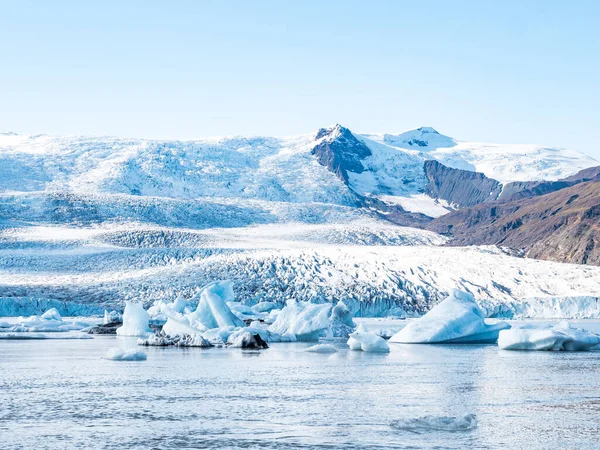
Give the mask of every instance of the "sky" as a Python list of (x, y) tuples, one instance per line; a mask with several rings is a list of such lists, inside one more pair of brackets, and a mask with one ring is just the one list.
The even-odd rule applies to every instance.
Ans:
[(428, 125), (459, 140), (539, 144), (580, 150), (600, 159), (600, 25), (600, 2), (596, 1), (388, 1), (150, 1), (0, 1), (0, 130), (28, 133), (108, 135), (168, 139), (188, 139), (220, 135), (290, 135), (307, 133), (338, 122), (358, 133), (381, 132), (393, 133)]

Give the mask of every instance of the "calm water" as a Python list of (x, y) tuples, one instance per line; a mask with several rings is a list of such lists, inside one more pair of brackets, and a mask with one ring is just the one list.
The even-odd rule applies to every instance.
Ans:
[[(0, 448), (111, 448), (270, 448), (274, 449), (295, 448), (538, 448), (542, 449), (597, 448), (600, 422), (600, 351), (584, 353), (504, 352), (493, 346), (419, 346), (393, 345), (391, 354), (369, 354), (344, 350), (330, 356), (305, 352), (309, 344), (275, 344), (268, 350), (257, 352), (234, 349), (206, 349), (144, 348), (149, 359), (139, 362), (117, 362), (100, 359), (111, 346), (131, 346), (136, 341), (97, 336), (94, 340), (44, 341), (0, 341)], [(476, 414), (480, 425), (473, 431), (447, 432), (417, 432), (395, 430), (389, 425), (392, 420), (426, 416), (457, 416), (470, 413)]]

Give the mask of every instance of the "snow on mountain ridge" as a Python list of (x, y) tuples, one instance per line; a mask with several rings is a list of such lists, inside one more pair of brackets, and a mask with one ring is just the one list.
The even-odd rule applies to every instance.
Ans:
[(435, 159), (450, 167), (482, 172), (488, 176), (503, 182), (515, 180), (558, 179), (599, 163), (577, 152), (534, 146), (504, 145), (460, 142), (439, 133), (431, 127), (423, 127), (398, 134), (359, 135), (338, 124), (316, 132), (294, 137), (220, 137), (189, 141), (166, 141), (102, 137), (61, 137), (45, 135), (0, 135), (0, 190), (22, 192), (69, 192), (81, 194), (123, 194), (136, 196), (192, 199), (202, 197), (248, 199), (307, 204), (313, 202), (358, 207), (361, 197), (375, 197), (390, 205), (400, 205), (407, 211), (441, 214), (448, 209), (434, 200), (422, 197), (427, 181), (423, 168), (424, 160)]

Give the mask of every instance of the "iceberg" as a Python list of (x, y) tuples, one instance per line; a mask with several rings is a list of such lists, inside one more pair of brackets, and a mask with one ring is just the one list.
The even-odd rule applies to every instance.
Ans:
[(168, 318), (163, 328), (167, 334), (173, 336), (179, 334), (199, 334), (209, 330), (220, 328), (239, 327), (244, 327), (245, 323), (233, 313), (226, 302), (233, 302), (234, 298), (233, 288), (231, 281), (218, 281), (206, 285), (197, 296), (199, 296), (198, 306), (194, 312), (187, 314), (182, 314), (176, 311), (168, 305), (163, 305), (161, 310)]
[(126, 350), (118, 348), (110, 348), (104, 357), (104, 359), (112, 360), (117, 361), (142, 361), (147, 359), (147, 356), (144, 352), (133, 349)]
[(113, 310), (113, 311), (108, 312), (110, 311), (106, 310), (104, 312), (103, 323), (101, 324), (106, 325), (116, 323), (122, 323), (123, 321), (122, 315), (118, 312)]
[(286, 336), (293, 335), (299, 341), (316, 341), (320, 337), (326, 333), (329, 327), (329, 315), (332, 304), (315, 304), (308, 302), (301, 302), (293, 300), (289, 300), (286, 305), (277, 316), (277, 317), (268, 330), (281, 336)]
[(354, 323), (352, 313), (342, 301), (339, 301), (332, 309), (330, 319), (330, 327), (332, 336), (335, 337), (348, 338), (351, 333), (356, 329), (356, 324)]
[(307, 352), (311, 352), (324, 354), (328, 354), (335, 353), (338, 351), (333, 345), (327, 344), (318, 344), (310, 347), (306, 349)]
[(40, 319), (45, 320), (52, 320), (60, 322), (62, 321), (62, 318), (60, 314), (56, 308), (52, 308), (44, 312), (40, 317)]
[(595, 346), (600, 344), (600, 336), (594, 333), (575, 328), (569, 323), (562, 323), (550, 328), (521, 327), (501, 331), (498, 340), (498, 346), (504, 350), (572, 351), (585, 351), (590, 349)]
[(244, 329), (240, 329), (230, 335), (226, 343), (232, 347), (248, 349), (264, 349), (269, 348), (268, 344), (261, 338), (260, 334), (254, 334)]
[(355, 350), (367, 352), (388, 353), (390, 349), (386, 341), (379, 336), (369, 333), (363, 331), (359, 328), (355, 333), (351, 333), (347, 343), (351, 350)]
[(149, 316), (141, 304), (127, 301), (126, 304), (123, 315), (123, 325), (116, 330), (116, 334), (120, 336), (133, 336), (144, 337), (153, 332), (149, 327)]
[(400, 343), (425, 344), (440, 343), (493, 343), (497, 341), (499, 332), (511, 327), (506, 322), (487, 323), (482, 310), (476, 303), (472, 294), (455, 289), (446, 299), (434, 307), (422, 317), (410, 323), (391, 338), (389, 342)]

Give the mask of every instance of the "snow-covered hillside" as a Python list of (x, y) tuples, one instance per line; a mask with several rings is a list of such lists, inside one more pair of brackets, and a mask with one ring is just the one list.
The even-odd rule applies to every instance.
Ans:
[[(591, 158), (573, 151), (526, 145), (503, 145), (460, 142), (440, 134), (432, 128), (425, 127), (399, 134), (355, 135), (340, 125), (309, 134), (286, 138), (262, 137), (238, 137), (214, 138), (192, 141), (158, 141), (102, 137), (64, 137), (41, 135), (26, 136), (8, 133), (0, 134), (0, 192), (67, 192), (81, 194), (122, 194), (147, 197), (162, 197), (186, 199), (209, 198), (248, 199), (296, 203), (323, 203), (350, 206), (357, 205), (357, 196), (380, 196), (405, 207), (410, 211), (418, 209), (421, 202), (438, 216), (445, 210), (431, 199), (421, 198), (426, 182), (423, 167), (424, 160), (435, 159), (450, 167), (478, 171), (502, 182), (558, 179), (599, 163)], [(319, 162), (313, 153), (319, 144), (332, 145), (336, 140), (338, 145), (327, 157), (338, 160), (341, 167), (329, 168)], [(348, 183), (333, 174), (330, 170), (347, 172)], [(355, 152), (361, 141), (364, 147)]]

